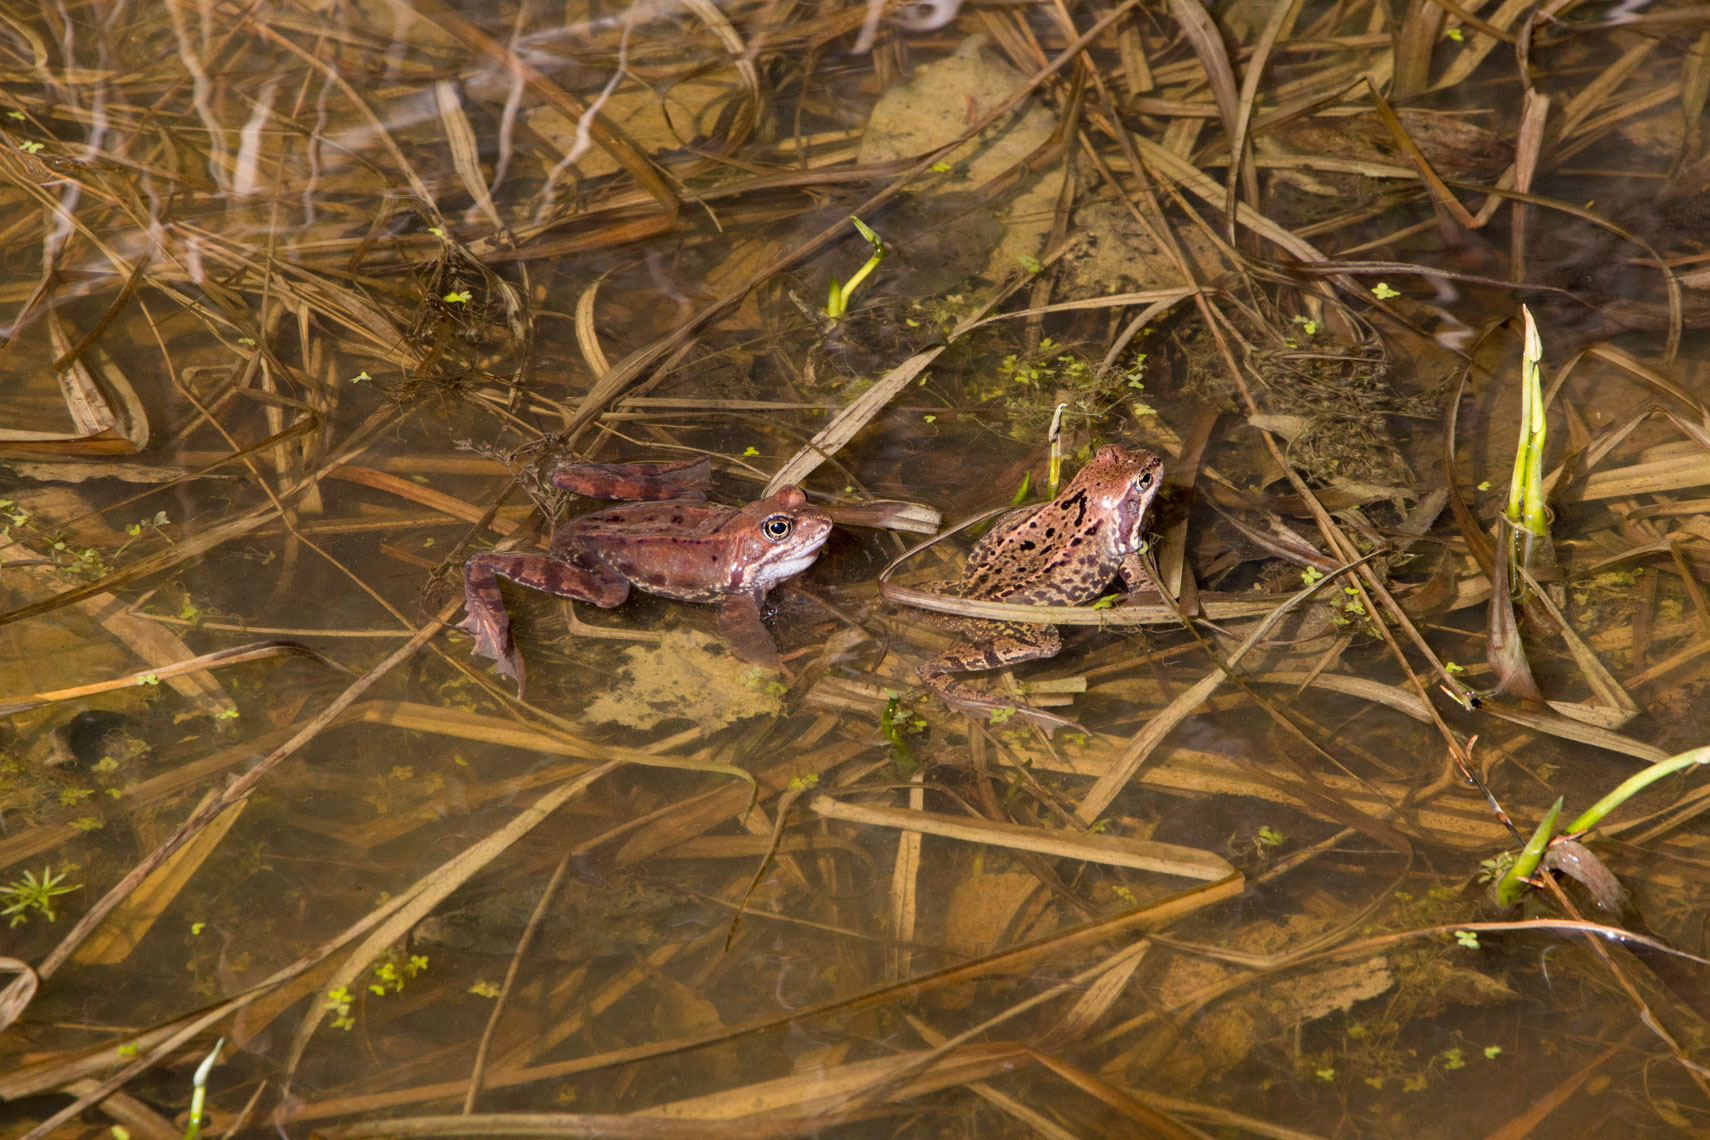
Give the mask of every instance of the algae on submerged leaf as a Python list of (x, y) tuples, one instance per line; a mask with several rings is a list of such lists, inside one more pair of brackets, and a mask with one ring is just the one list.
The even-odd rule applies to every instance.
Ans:
[(730, 655), (716, 638), (692, 628), (666, 632), (658, 645), (639, 645), (626, 649), (616, 685), (589, 703), (584, 713), (590, 721), (646, 730), (673, 719), (685, 719), (704, 727), (725, 726), (753, 716), (780, 714), (782, 689), (770, 671), (741, 661)]

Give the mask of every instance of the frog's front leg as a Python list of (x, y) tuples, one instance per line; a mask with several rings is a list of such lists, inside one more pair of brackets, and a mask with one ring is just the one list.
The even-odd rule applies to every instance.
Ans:
[(494, 659), (496, 673), (514, 679), (520, 698), (524, 689), (525, 667), (513, 639), (508, 615), (497, 580), (502, 577), (527, 588), (608, 608), (618, 606), (628, 595), (629, 582), (614, 571), (595, 562), (592, 570), (544, 553), (494, 553), (476, 554), (465, 563), (466, 616), (460, 627), (475, 636), (474, 656)]
[(774, 641), (762, 622), (759, 595), (744, 592), (729, 595), (722, 604), (719, 616), (719, 630), (735, 656), (744, 661), (773, 669), (781, 669), (782, 661)]
[(953, 674), (1007, 667), (1030, 660), (1052, 657), (1061, 650), (1061, 637), (1055, 626), (981, 621), (967, 624), (970, 641), (957, 645), (918, 665), (917, 672), (923, 682), (951, 707), (968, 713), (1013, 709), (1016, 715), (1035, 721), (1051, 733), (1058, 727), (1087, 731), (1076, 722), (1033, 707), (977, 691), (956, 678)]
[(1124, 591), (1128, 593), (1133, 593), (1145, 590), (1151, 590), (1155, 581), (1140, 553), (1132, 552), (1125, 555), (1119, 565), (1117, 575)]

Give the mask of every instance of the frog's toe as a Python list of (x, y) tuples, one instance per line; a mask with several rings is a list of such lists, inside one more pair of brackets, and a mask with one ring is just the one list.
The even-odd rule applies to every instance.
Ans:
[(995, 713), (1005, 713), (1028, 720), (1040, 726), (1050, 736), (1060, 727), (1090, 735), (1087, 729), (1076, 721), (1019, 702), (1007, 700), (995, 695), (978, 691), (956, 679), (937, 660), (924, 662), (917, 671), (923, 682), (951, 708), (962, 713), (984, 719)]
[(1049, 738), (1059, 728), (1064, 728), (1090, 737), (1093, 733), (1082, 724), (1072, 719), (1055, 715), (1044, 710), (1019, 704), (1016, 708), (1016, 715), (1028, 719), (1041, 727)]

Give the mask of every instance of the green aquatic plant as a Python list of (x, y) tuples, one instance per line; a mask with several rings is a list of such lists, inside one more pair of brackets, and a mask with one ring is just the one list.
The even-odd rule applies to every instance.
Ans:
[(906, 737), (919, 732), (924, 726), (924, 722), (914, 717), (910, 710), (902, 706), (900, 695), (890, 691), (886, 705), (880, 715), (880, 730), (892, 748), (894, 768), (900, 778), (909, 778), (919, 767), (919, 762)]
[(208, 1120), (203, 1111), (206, 1097), (206, 1081), (212, 1067), (217, 1061), (224, 1044), (223, 1036), (217, 1042), (205, 1059), (200, 1063), (193, 1076), (193, 1091), (184, 1140), (198, 1140), (202, 1129)]
[(1612, 811), (1651, 783), (1692, 766), (1710, 763), (1710, 747), (1699, 747), (1655, 763), (1628, 778), (1575, 819), (1568, 825), (1567, 833), (1576, 835), (1594, 827)]
[(63, 871), (56, 875), (51, 870), (51, 865), (45, 865), (40, 879), (26, 869), (21, 879), (0, 887), (0, 900), (8, 903), (0, 911), (0, 917), (9, 917), (9, 925), (14, 927), (27, 921), (31, 912), (37, 912), (50, 922), (57, 920), (53, 899), (80, 889), (83, 884), (63, 885), (69, 871)]
[(1050, 449), (1048, 484), (1047, 494), (1055, 499), (1059, 486), (1063, 456), (1062, 421), (1064, 412), (1070, 406), (1065, 402), (1061, 402), (1056, 405), (1047, 435)]
[(825, 314), (833, 320), (840, 319), (847, 313), (849, 302), (856, 290), (877, 268), (884, 258), (886, 250), (882, 239), (858, 218), (851, 215), (850, 221), (861, 235), (872, 247), (872, 254), (866, 263), (845, 283), (840, 283), (836, 277), (831, 278)]
[(327, 992), (323, 1004), (323, 1009), (333, 1015), (330, 1022), (333, 1028), (348, 1031), (354, 1028), (355, 1020), (351, 1013), (353, 998), (347, 986), (341, 986)]
[(369, 983), (368, 990), (377, 996), (401, 992), (409, 980), (427, 969), (428, 957), (420, 955), (410, 955), (407, 959), (393, 951), (373, 966), (374, 980)]
[(1558, 797), (1526, 844), (1498, 880), (1496, 890), (1497, 900), (1504, 906), (1514, 905), (1523, 897), (1528, 885), (1526, 881), (1540, 865), (1551, 840), (1555, 822), (1563, 806), (1563, 798)]
[(1627, 800), (1656, 781), (1694, 766), (1710, 764), (1710, 746), (1689, 750), (1651, 765), (1625, 780), (1591, 807), (1572, 820), (1560, 835), (1554, 833), (1555, 824), (1564, 803), (1559, 797), (1521, 851), (1504, 868), (1500, 860), (1486, 860), (1490, 871), (1501, 867), (1496, 889), (1498, 902), (1506, 906), (1519, 902), (1529, 887), (1528, 880), (1541, 864), (1551, 844), (1560, 840), (1578, 840)]
[(1524, 337), (1521, 388), (1520, 434), (1505, 514), (1511, 524), (1533, 538), (1542, 538), (1548, 535), (1548, 517), (1542, 485), (1543, 455), (1546, 438), (1546, 420), (1540, 377), (1541, 341), (1530, 310), (1523, 305)]

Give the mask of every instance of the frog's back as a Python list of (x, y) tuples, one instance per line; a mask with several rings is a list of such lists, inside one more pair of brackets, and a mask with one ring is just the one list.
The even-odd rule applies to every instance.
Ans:
[(952, 591), (958, 596), (1023, 604), (1078, 604), (1095, 598), (1116, 574), (1125, 556), (1140, 548), (1145, 513), (1157, 491), (1161, 468), (1160, 458), (1142, 449), (1132, 453), (1108, 445), (1050, 503), (1005, 514), (970, 554), (962, 582)]

